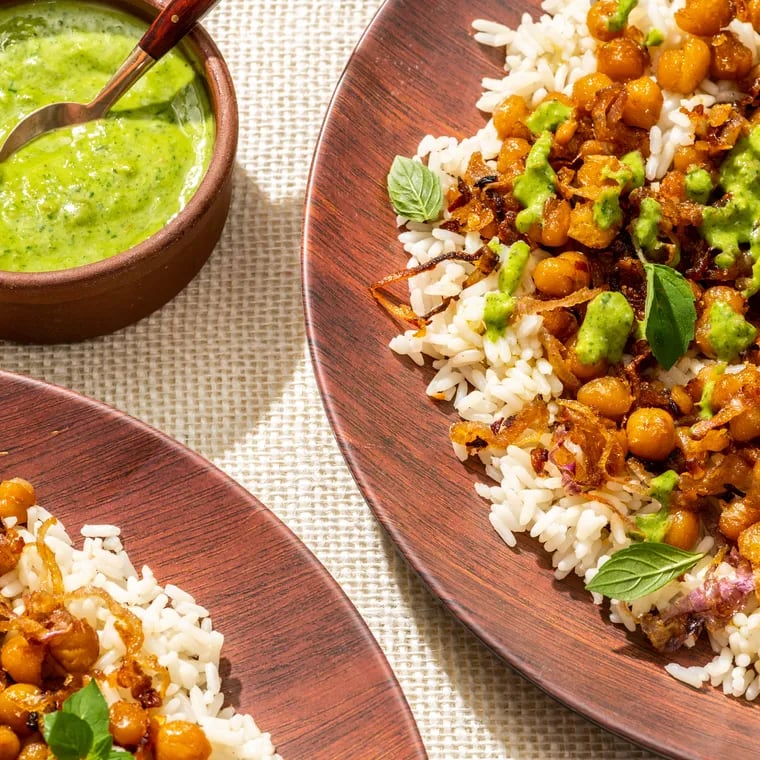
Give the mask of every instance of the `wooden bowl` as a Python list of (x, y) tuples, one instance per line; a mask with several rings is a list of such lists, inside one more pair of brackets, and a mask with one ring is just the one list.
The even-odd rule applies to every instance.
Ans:
[[(74, 342), (112, 332), (140, 320), (169, 301), (189, 283), (208, 259), (220, 236), (229, 211), (238, 131), (238, 110), (232, 79), (221, 54), (208, 34), (197, 26), (181, 43), (181, 47), (205, 78), (216, 127), (215, 143), (207, 171), (198, 188), (183, 210), (160, 230), (143, 242), (107, 259), (75, 268), (47, 272), (23, 273), (0, 271), (0, 338), (26, 343), (49, 343)], [(160, 9), (159, 0), (115, 0), (110, 4), (149, 21)]]

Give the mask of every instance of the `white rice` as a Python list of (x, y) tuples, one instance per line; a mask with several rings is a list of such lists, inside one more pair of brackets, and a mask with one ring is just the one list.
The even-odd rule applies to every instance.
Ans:
[[(461, 287), (472, 266), (450, 261), (410, 279), (410, 304), (421, 315), (439, 304), (442, 297), (460, 294), (445, 311), (434, 316), (422, 335), (412, 329), (392, 339), (391, 349), (420, 365), (430, 360), (436, 372), (426, 391), (432, 398), (451, 402), (461, 418), (487, 423), (516, 413), (535, 397), (550, 402), (560, 396), (564, 388), (544, 356), (538, 338), (541, 316), (523, 316), (496, 342), (482, 338), (482, 316), (486, 293), (497, 289), (497, 273), (462, 291)], [(480, 453), (491, 482), (475, 484), (476, 493), (491, 503), (490, 523), (509, 547), (516, 545), (516, 534), (529, 533), (551, 554), (557, 579), (574, 572), (588, 582), (611, 555), (630, 543), (622, 517), (659, 510), (660, 504), (641, 494), (641, 488), (614, 483), (584, 495), (568, 495), (557, 470), (550, 462), (543, 477), (535, 476), (528, 451), (511, 445), (504, 453)], [(596, 70), (595, 45), (585, 25), (590, 0), (544, 0), (538, 21), (525, 14), (516, 30), (491, 21), (475, 20), (476, 39), (483, 44), (506, 48), (506, 77), (483, 80), (484, 92), (476, 106), (489, 113), (508, 95), (521, 95), (534, 107), (552, 90), (570, 94), (575, 80)], [(760, 612), (738, 613), (722, 634), (710, 637), (717, 656), (704, 667), (667, 666), (668, 673), (697, 689), (709, 683), (732, 695), (754, 700), (760, 693)], [(705, 81), (689, 99), (665, 90), (661, 120), (650, 132), (650, 156), (646, 163), (647, 179), (656, 180), (667, 172), (677, 147), (694, 142), (693, 125), (682, 109), (735, 99), (730, 83)], [(475, 150), (492, 163), (501, 145), (491, 120), (476, 135), (458, 142), (455, 138), (427, 135), (419, 144), (416, 157), (439, 175), (444, 191), (455, 184)], [(399, 237), (413, 267), (448, 251), (476, 252), (483, 243), (477, 231), (463, 235), (399, 218), (398, 225), (406, 227)], [(653, 608), (664, 609), (672, 600), (699, 586), (710, 562), (713, 540), (707, 537), (698, 548), (709, 554), (688, 575), (629, 605), (611, 601), (611, 620), (635, 630), (635, 616)], [(674, 13), (685, 0), (640, 0), (629, 20), (645, 33), (656, 28), (665, 35), (665, 43), (651, 51), (654, 65), (661, 51), (677, 46), (683, 34), (674, 22)], [(684, 384), (709, 362), (686, 356), (661, 378), (669, 384)], [(749, 24), (733, 21), (730, 27), (753, 52), (757, 63), (760, 39)], [(546, 252), (534, 251), (517, 295), (532, 292), (532, 268)], [(465, 448), (454, 444), (455, 453), (462, 461), (468, 456)], [(602, 597), (594, 593), (594, 602), (602, 604)]]
[[(250, 715), (239, 714), (224, 705), (219, 666), (223, 635), (213, 629), (208, 610), (197, 604), (189, 593), (173, 585), (161, 586), (147, 566), (137, 573), (121, 543), (119, 527), (109, 525), (87, 525), (82, 530), (84, 541), (81, 551), (75, 547), (59, 521), (48, 530), (46, 540), (62, 572), (66, 593), (90, 585), (101, 588), (140, 619), (145, 637), (143, 652), (155, 656), (168, 671), (171, 681), (164, 703), (157, 711), (171, 719), (180, 719), (200, 724), (211, 744), (213, 760), (282, 760), (275, 752), (269, 734), (261, 732)], [(38, 505), (29, 510), (28, 525), (16, 528), (27, 544), (15, 569), (0, 578), (0, 594), (13, 602), (14, 611), (21, 615), (24, 609), (22, 594), (46, 588), (47, 574), (34, 544), (39, 528), (51, 515)], [(97, 630), (102, 654), (95, 667), (107, 674), (117, 668), (126, 649), (103, 602), (95, 597), (73, 602), (70, 606), (72, 613), (87, 620)], [(116, 688), (99, 683), (109, 704), (123, 697)]]

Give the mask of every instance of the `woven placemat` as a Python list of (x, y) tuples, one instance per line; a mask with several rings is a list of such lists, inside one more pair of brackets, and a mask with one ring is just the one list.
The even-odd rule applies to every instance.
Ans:
[(362, 498), (338, 450), (319, 399), (304, 336), (299, 277), (301, 216), (309, 163), (329, 99), (353, 47), (380, 4), (377, 0), (224, 0), (205, 22), (233, 72), (239, 98), (241, 129), (232, 211), (220, 244), (205, 269), (177, 299), (150, 318), (114, 335), (77, 345), (50, 347), (24, 347), (0, 343), (0, 366), (66, 386), (120, 408), (169, 434), (214, 462), (268, 505), (311, 549), (346, 591), (383, 648), (409, 701), (431, 760), (544, 760), (554, 758), (648, 758), (652, 756), (603, 731), (559, 705), (507, 668), (438, 605), (387, 542)]

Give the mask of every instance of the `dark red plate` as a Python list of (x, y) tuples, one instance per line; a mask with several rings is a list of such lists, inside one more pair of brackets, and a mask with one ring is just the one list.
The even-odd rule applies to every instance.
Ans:
[[(472, 38), (471, 20), (485, 17), (515, 26), (524, 10), (537, 14), (538, 4), (517, 0), (509, 4), (492, 0), (439, 0), (431, 4), (410, 0), (388, 0), (369, 28), (348, 65), (328, 113), (314, 161), (306, 203), (303, 245), (303, 285), (307, 330), (319, 386), (339, 444), (368, 503), (411, 566), (454, 615), (507, 662), (548, 693), (601, 726), (647, 748), (673, 758), (713, 760), (718, 757), (745, 758), (757, 756), (757, 726), (753, 707), (714, 690), (696, 691), (672, 679), (662, 668), (667, 659), (654, 654), (642, 639), (608, 623), (575, 578), (555, 583), (548, 560), (536, 542), (525, 538), (511, 551), (488, 524), (489, 506), (474, 493), (473, 483), (481, 474), (455, 460), (447, 432), (455, 416), (450, 406), (427, 399), (424, 391), (432, 373), (394, 355), (386, 344), (401, 329), (372, 300), (367, 285), (406, 264), (385, 189), (386, 175), (395, 154), (412, 155), (424, 134), (464, 136), (472, 135), (486, 120), (475, 108), (483, 76), (502, 77), (503, 52), (483, 48)], [(679, 654), (682, 663), (704, 662), (709, 652)]]
[(225, 635), (223, 653), (224, 692), (239, 711), (251, 713), (261, 729), (270, 733), (278, 751), (289, 760), (425, 760), (426, 755), (406, 701), (380, 649), (353, 606), (318, 561), (278, 519), (239, 485), (199, 456), (133, 418), (67, 390), (0, 371), (2, 477), (23, 476), (35, 485), (40, 503), (61, 519), (75, 541), (84, 522), (118, 524), (134, 566), (150, 565), (161, 584), (172, 583), (186, 589), (211, 612), (215, 628)]

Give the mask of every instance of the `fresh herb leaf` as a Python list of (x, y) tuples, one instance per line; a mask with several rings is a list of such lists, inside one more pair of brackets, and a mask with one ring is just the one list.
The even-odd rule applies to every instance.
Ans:
[(632, 601), (657, 590), (695, 565), (705, 555), (698, 553), (687, 552), (665, 543), (643, 542), (634, 544), (615, 553), (601, 568), (591, 581), (586, 585), (586, 589), (610, 597), (624, 601)]
[(109, 730), (109, 715), (108, 706), (94, 678), (83, 688), (71, 695), (63, 704), (61, 710), (44, 715), (43, 720), (43, 736), (58, 760), (114, 760), (118, 755), (118, 760), (127, 760), (134, 756), (126, 751), (117, 752), (113, 747), (113, 740)]
[(89, 725), (81, 718), (74, 714), (62, 711), (58, 711), (44, 716), (44, 728), (43, 733), (45, 740), (58, 760), (80, 760), (89, 756), (93, 743), (93, 732)]
[(443, 193), (439, 177), (420, 162), (401, 156), (396, 156), (387, 179), (387, 186), (390, 199), (396, 213), (413, 221), (420, 222), (437, 220), (440, 216), (443, 204)]
[(693, 293), (687, 280), (676, 270), (668, 266), (646, 262), (644, 266), (647, 280), (647, 293), (645, 307), (644, 332), (656, 359), (665, 370), (670, 369), (686, 351), (695, 334), (696, 312)]

